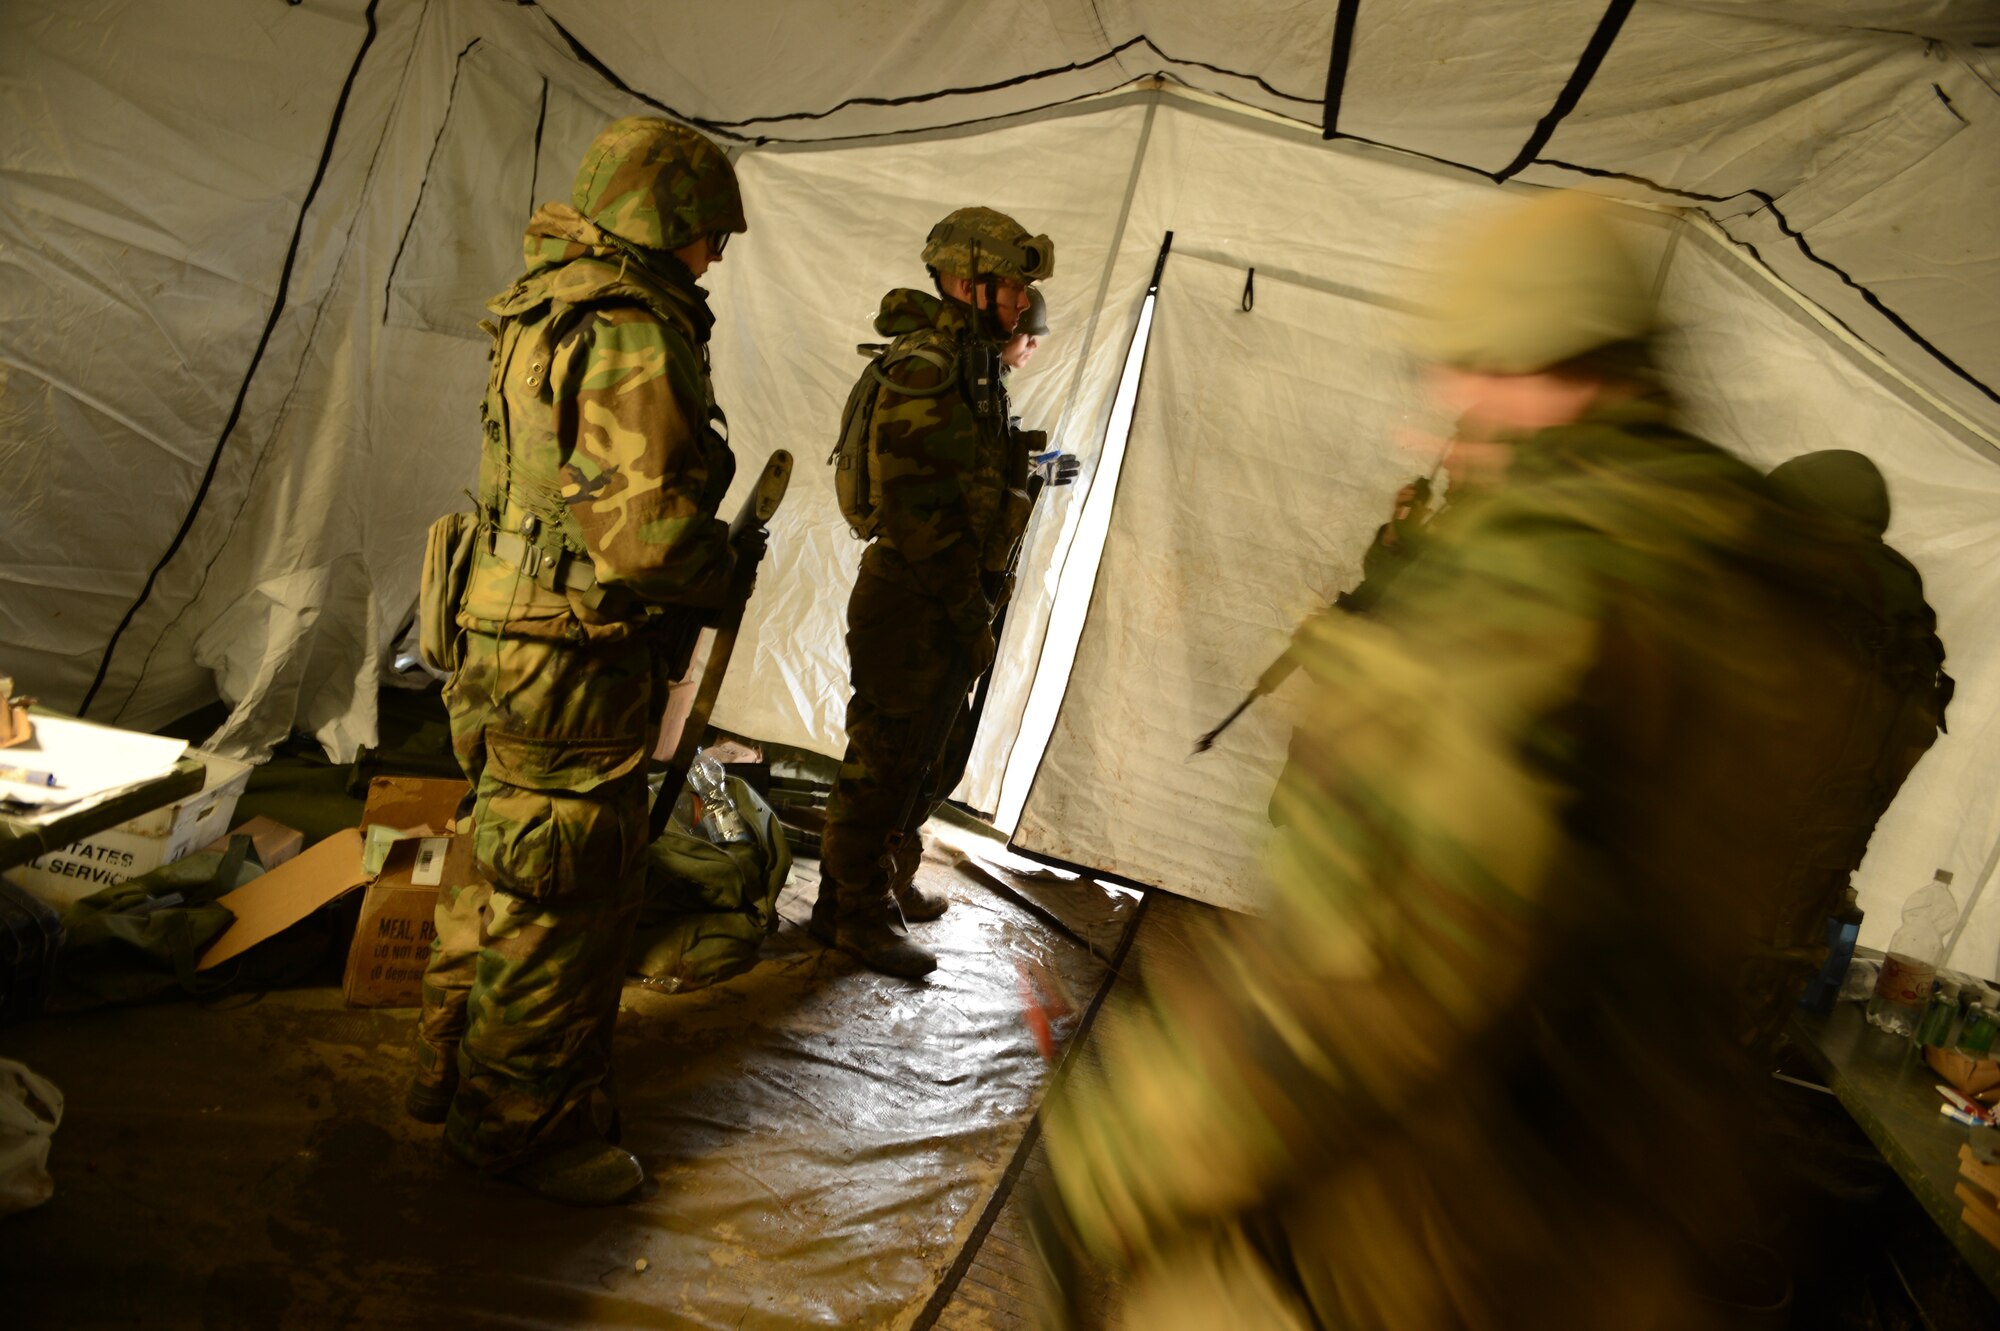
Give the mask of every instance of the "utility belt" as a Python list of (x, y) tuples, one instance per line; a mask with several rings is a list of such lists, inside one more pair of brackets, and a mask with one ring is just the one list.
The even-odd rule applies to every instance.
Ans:
[(553, 552), (540, 542), (543, 528), (538, 519), (529, 517), (523, 530), (514, 531), (492, 526), (486, 527), (486, 546), (495, 558), (518, 569), (520, 573), (548, 591), (574, 595), (588, 609), (603, 610), (607, 599), (611, 599), (615, 610), (618, 589), (601, 584), (589, 555), (559, 547)]

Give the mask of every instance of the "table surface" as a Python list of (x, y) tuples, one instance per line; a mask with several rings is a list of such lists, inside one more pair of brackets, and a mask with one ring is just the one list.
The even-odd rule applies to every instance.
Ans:
[(103, 802), (40, 824), (29, 824), (0, 813), (0, 870), (21, 866), (42, 855), (201, 790), (205, 779), (205, 768), (200, 758), (185, 756), (164, 776), (131, 786)]
[(1975, 1133), (2000, 1135), (2000, 1129), (1959, 1125), (1937, 1112), (1943, 1099), (1934, 1088), (1945, 1081), (1924, 1062), (1917, 1045), (1868, 1025), (1858, 1002), (1840, 1002), (1825, 1016), (1798, 1010), (1792, 1023), (1803, 1051), (1827, 1080), (1832, 1091), (1996, 1298), (2000, 1298), (2000, 1251), (1959, 1221), (1963, 1203), (1954, 1195), (1959, 1169), (1958, 1151)]

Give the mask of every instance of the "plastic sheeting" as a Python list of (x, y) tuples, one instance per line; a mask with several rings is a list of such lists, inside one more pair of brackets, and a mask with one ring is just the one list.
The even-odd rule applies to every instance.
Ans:
[[(251, 1006), (174, 1004), (16, 1026), (9, 1043), (66, 1090), (70, 1108), (52, 1158), (58, 1194), (41, 1210), (12, 1220), (0, 1264), (9, 1312), (20, 1326), (431, 1328), (443, 1326), (907, 1327), (934, 1296), (995, 1198), (1052, 1072), (1022, 1018), (1016, 964), (1043, 963), (1085, 1004), (1111, 981), (1106, 965), (1026, 912), (932, 861), (926, 879), (957, 898), (949, 914), (921, 930), (943, 960), (923, 985), (875, 977), (784, 926), (757, 969), (713, 989), (676, 997), (627, 986), (616, 1051), (624, 1141), (653, 1175), (643, 1197), (625, 1206), (586, 1211), (549, 1204), (458, 1167), (399, 1106), (411, 1063), (411, 1012), (342, 1009), (336, 989), (274, 994)], [(1138, 916), (1136, 898), (1083, 883), (1063, 891), (1059, 910), (1108, 959)], [(783, 916), (802, 920), (812, 892), (809, 872), (780, 901)]]

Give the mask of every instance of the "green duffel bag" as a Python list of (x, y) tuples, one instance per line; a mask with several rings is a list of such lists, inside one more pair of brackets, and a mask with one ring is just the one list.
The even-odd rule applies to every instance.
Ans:
[(246, 854), (250, 838), (238, 837), (228, 852), (201, 851), (75, 901), (64, 912), (65, 940), (56, 961), (54, 979), (45, 1010), (53, 1013), (84, 1010), (107, 1005), (221, 991), (234, 976), (196, 973), (196, 963), (212, 942), (234, 922), (234, 914), (215, 899), (263, 873)]
[(740, 778), (730, 777), (727, 788), (754, 839), (746, 843), (719, 846), (675, 823), (646, 851), (647, 893), (634, 946), (632, 972), (661, 988), (679, 992), (712, 985), (751, 968), (756, 962), (762, 942), (779, 923), (775, 903), (789, 876), (792, 858), (783, 830), (768, 804)]

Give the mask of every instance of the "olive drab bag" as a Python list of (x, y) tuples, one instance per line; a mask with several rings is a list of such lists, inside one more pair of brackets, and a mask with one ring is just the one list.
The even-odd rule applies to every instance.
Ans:
[(418, 622), (420, 655), (425, 666), (448, 675), (456, 668), (456, 643), (459, 631), (456, 619), (469, 576), (478, 526), (475, 514), (459, 511), (436, 518), (428, 530), (421, 578)]
[[(879, 525), (881, 494), (872, 458), (873, 416), (879, 388), (887, 387), (906, 397), (939, 397), (957, 387), (956, 361), (925, 345), (908, 345), (900, 339), (889, 344), (858, 343), (856, 352), (870, 358), (850, 392), (842, 414), (840, 435), (827, 461), (835, 467), (835, 490), (840, 509), (856, 539), (872, 540)], [(887, 367), (908, 359), (921, 359), (942, 371), (941, 383), (932, 389), (912, 389), (893, 382), (887, 375)]]
[(721, 846), (675, 822), (645, 852), (646, 893), (631, 953), (630, 971), (661, 988), (679, 993), (712, 985), (751, 968), (757, 962), (762, 942), (778, 925), (777, 900), (789, 876), (793, 858), (784, 831), (769, 804), (741, 778), (730, 776), (726, 786), (752, 837), (751, 841)]

